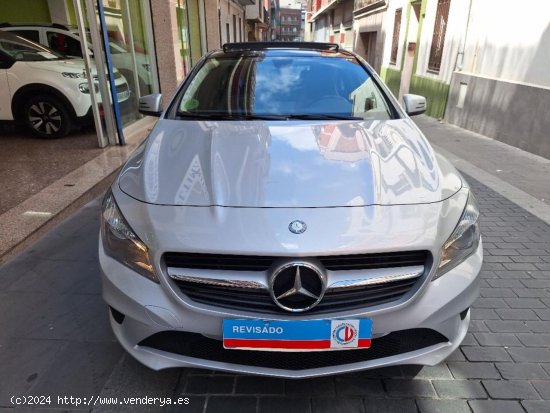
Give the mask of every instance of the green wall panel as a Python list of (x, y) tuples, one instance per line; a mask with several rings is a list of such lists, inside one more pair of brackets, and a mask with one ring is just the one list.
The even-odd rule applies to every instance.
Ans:
[(401, 71), (386, 67), (381, 68), (381, 77), (385, 83), (395, 96), (398, 97), (399, 93), (400, 86), (401, 80)]
[(21, 23), (50, 23), (51, 19), (47, 0), (28, 0), (6, 1), (2, 0), (0, 4), (0, 22)]
[(446, 105), (449, 93), (450, 85), (442, 82), (415, 75), (412, 78), (409, 93), (425, 96), (427, 100), (427, 109), (426, 114), (433, 117), (440, 119), (444, 117)]
[(72, 0), (66, 0), (67, 17), (70, 25), (77, 25), (77, 20), (73, 2)]

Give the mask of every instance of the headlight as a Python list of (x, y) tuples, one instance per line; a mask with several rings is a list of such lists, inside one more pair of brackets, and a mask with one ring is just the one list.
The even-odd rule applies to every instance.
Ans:
[[(87, 94), (89, 94), (89, 85), (86, 81), (86, 83), (81, 83), (79, 84), (79, 88), (80, 92)], [(94, 88), (96, 94), (97, 92), (98, 94), (99, 90), (98, 84), (94, 83)]]
[(153, 281), (158, 282), (149, 258), (147, 246), (138, 238), (126, 221), (120, 211), (111, 192), (109, 192), (103, 202), (101, 225), (102, 238), (104, 250), (106, 254), (142, 275)]
[(85, 78), (85, 74), (84, 73), (70, 72), (62, 72), (62, 76), (65, 77), (73, 79)]
[(479, 215), (479, 207), (473, 194), (470, 191), (465, 208), (459, 221), (453, 232), (442, 248), (438, 271), (433, 279), (435, 280), (462, 262), (477, 250), (480, 240), (480, 233), (478, 221)]

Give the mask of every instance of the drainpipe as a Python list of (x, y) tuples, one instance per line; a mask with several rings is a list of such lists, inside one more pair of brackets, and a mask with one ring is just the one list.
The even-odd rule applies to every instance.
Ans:
[(472, 5), (473, 0), (469, 0), (468, 13), (466, 28), (462, 42), (457, 53), (457, 56), (455, 68), (456, 71), (462, 71), (464, 66), (464, 59), (465, 47), (467, 39), (470, 22), (471, 13)]

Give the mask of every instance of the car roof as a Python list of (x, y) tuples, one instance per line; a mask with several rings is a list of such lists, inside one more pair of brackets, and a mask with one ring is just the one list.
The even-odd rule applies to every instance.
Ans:
[(69, 27), (61, 24), (55, 23), (15, 23), (4, 22), (0, 23), (0, 28), (10, 28), (33, 27), (43, 27), (61, 29), (69, 31)]
[(239, 42), (235, 43), (227, 43), (223, 45), (221, 49), (211, 52), (208, 57), (215, 57), (240, 56), (247, 55), (256, 56), (259, 54), (273, 56), (285, 56), (289, 57), (296, 56), (319, 56), (342, 57), (348, 58), (357, 56), (352, 52), (341, 48), (338, 44), (332, 43), (308, 42)]

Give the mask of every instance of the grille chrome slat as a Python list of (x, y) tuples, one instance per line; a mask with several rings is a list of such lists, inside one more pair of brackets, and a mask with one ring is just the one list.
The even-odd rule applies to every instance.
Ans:
[[(182, 293), (195, 302), (217, 307), (274, 314), (278, 313), (291, 314), (277, 306), (270, 296), (268, 282), (269, 274), (268, 270), (280, 257), (269, 257), (184, 253), (167, 253), (163, 256), (170, 277)], [(425, 270), (429, 255), (427, 251), (369, 254), (343, 256), (315, 257), (327, 270), (327, 289), (321, 302), (307, 313), (323, 313), (371, 307), (398, 300), (404, 296), (415, 287)], [(309, 258), (295, 258), (306, 260)]]

